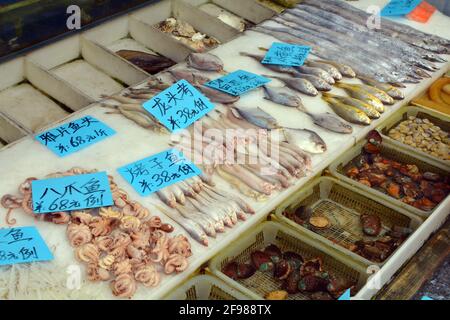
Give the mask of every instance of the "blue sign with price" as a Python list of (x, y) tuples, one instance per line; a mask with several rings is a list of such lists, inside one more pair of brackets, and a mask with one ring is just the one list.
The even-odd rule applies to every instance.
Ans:
[(214, 89), (222, 91), (234, 96), (238, 96), (251, 90), (261, 86), (271, 81), (270, 79), (242, 70), (237, 70), (237, 71), (230, 73), (227, 75), (217, 79), (211, 81), (206, 83), (205, 85)]
[(32, 191), (33, 211), (38, 214), (54, 212), (79, 210), (113, 205), (113, 201), (108, 177), (105, 172), (70, 176), (57, 178), (38, 180), (32, 181)]
[(115, 131), (100, 121), (91, 116), (86, 116), (81, 118), (47, 131), (36, 136), (35, 138), (41, 143), (52, 151), (58, 156), (63, 157), (85, 148), (91, 145), (107, 138), (115, 134)]
[(0, 229), (0, 265), (8, 265), (20, 263), (27, 263), (37, 261), (45, 261), (52, 260), (53, 256), (49, 249), (36, 228), (31, 226), (29, 227), (20, 227), (4, 229)]
[(383, 8), (381, 12), (381, 16), (396, 16), (409, 14), (411, 12), (423, 1), (421, 0), (392, 0)]
[(184, 156), (179, 150), (171, 149), (160, 153), (122, 167), (117, 170), (123, 176), (126, 181), (130, 183), (137, 192), (142, 196), (146, 196), (165, 187), (185, 179), (201, 174), (201, 170), (188, 160)]
[(266, 55), (262, 61), (263, 64), (271, 64), (289, 66), (299, 66), (303, 65), (311, 49), (309, 46), (305, 46), (283, 43), (274, 42), (270, 48)]

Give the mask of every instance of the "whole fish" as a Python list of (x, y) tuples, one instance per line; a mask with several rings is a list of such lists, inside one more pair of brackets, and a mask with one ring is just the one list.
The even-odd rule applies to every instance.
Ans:
[(264, 76), (274, 78), (279, 80), (286, 84), (286, 85), (292, 89), (310, 96), (317, 96), (318, 92), (311, 82), (305, 79), (299, 78), (293, 78), (274, 76), (266, 75), (262, 75)]
[(207, 77), (198, 72), (192, 71), (194, 70), (184, 69), (171, 69), (173, 70), (168, 70), (168, 71), (173, 77), (176, 81), (183, 79), (193, 84), (203, 84), (210, 81), (210, 78)]
[(306, 66), (305, 65), (301, 66), (298, 66), (294, 68), (300, 72), (300, 73), (309, 74), (316, 76), (323, 79), (324, 80), (328, 83), (330, 84), (334, 84), (335, 82), (332, 76), (327, 72), (320, 68), (310, 66)]
[(322, 78), (319, 77), (311, 74), (300, 73), (299, 71), (294, 77), (308, 80), (317, 90), (322, 91), (328, 91), (332, 90), (332, 86)]
[(299, 108), (303, 107), (302, 101), (300, 97), (297, 95), (288, 91), (289, 90), (283, 90), (280, 88), (276, 88), (267, 86), (263, 86), (264, 93), (265, 97), (264, 98), (278, 104), (290, 107)]
[(361, 100), (373, 106), (377, 111), (381, 113), (384, 112), (384, 106), (382, 102), (378, 98), (364, 90), (360, 88), (352, 86), (353, 85), (339, 82), (335, 85), (345, 90), (353, 97), (357, 99)]
[(345, 96), (336, 95), (332, 94), (324, 93), (323, 96), (326, 97), (334, 98), (334, 99), (338, 100), (347, 105), (352, 106), (364, 112), (369, 118), (373, 119), (377, 119), (380, 117), (380, 113), (372, 106), (360, 100)]
[(338, 133), (347, 134), (352, 134), (353, 130), (352, 126), (332, 114), (327, 112), (325, 113), (318, 113), (318, 114), (306, 112), (312, 119), (315, 124), (325, 129)]
[(208, 87), (203, 85), (195, 85), (193, 86), (199, 90), (213, 102), (226, 104), (230, 104), (235, 102), (239, 100), (241, 98), (238, 96), (234, 96)]
[(175, 62), (168, 58), (162, 56), (151, 54), (145, 52), (130, 50), (120, 50), (115, 53), (138, 67), (142, 69), (150, 74), (155, 74), (160, 72), (176, 64)]
[(273, 129), (277, 129), (280, 127), (277, 122), (278, 121), (259, 107), (253, 108), (234, 107), (231, 109), (237, 112), (238, 116), (259, 127), (265, 129), (269, 130)]
[(385, 92), (384, 91), (372, 86), (363, 84), (352, 84), (352, 86), (356, 88), (360, 88), (378, 98), (383, 104), (387, 104), (390, 105), (394, 104), (394, 99)]
[(208, 53), (190, 53), (187, 58), (187, 65), (198, 70), (221, 72), (222, 72), (224, 66), (222, 60), (218, 57), (212, 54)]
[(340, 80), (342, 79), (342, 75), (337, 68), (330, 64), (318, 62), (318, 61), (307, 59), (305, 63), (308, 66), (312, 67), (319, 68), (325, 71), (330, 75), (332, 76), (334, 80)]
[(381, 90), (386, 93), (394, 99), (400, 100), (405, 98), (404, 94), (402, 91), (395, 87), (387, 83), (382, 83), (370, 78), (363, 77), (359, 76), (358, 78), (365, 83), (380, 90)]
[(292, 144), (296, 145), (303, 150), (310, 153), (316, 154), (325, 152), (327, 149), (326, 143), (324, 141), (318, 134), (311, 130), (306, 129), (286, 128), (282, 128), (287, 141)]
[(279, 65), (271, 64), (263, 64), (260, 62), (264, 59), (264, 55), (258, 55), (245, 52), (240, 52), (240, 55), (252, 58), (257, 61), (264, 67), (276, 72), (288, 74), (292, 76), (294, 76), (298, 73), (297, 70), (292, 67)]
[(343, 76), (347, 77), (352, 78), (356, 77), (356, 73), (354, 71), (350, 66), (336, 62), (327, 60), (315, 60), (315, 62), (331, 65), (338, 69), (338, 70)]
[(345, 120), (353, 123), (367, 125), (371, 124), (371, 119), (362, 111), (352, 106), (347, 105), (340, 101), (336, 99), (329, 97), (321, 97), (327, 102), (328, 102), (337, 115), (338, 115)]

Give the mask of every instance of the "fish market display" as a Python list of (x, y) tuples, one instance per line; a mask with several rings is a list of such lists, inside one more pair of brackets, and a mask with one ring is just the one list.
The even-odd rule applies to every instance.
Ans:
[(377, 119), (380, 117), (380, 113), (371, 105), (364, 102), (364, 101), (349, 97), (331, 94), (325, 93), (324, 92), (323, 97), (332, 99), (340, 102), (348, 106), (351, 106), (356, 108), (363, 112), (371, 119)]
[(367, 104), (371, 105), (377, 111), (381, 113), (384, 112), (384, 106), (381, 100), (361, 87), (350, 84), (340, 82), (336, 84), (336, 86), (345, 90), (346, 91), (354, 98), (364, 102)]
[(331, 96), (325, 95), (321, 97), (329, 104), (336, 114), (345, 120), (349, 122), (357, 124), (368, 125), (371, 123), (371, 119), (364, 112), (357, 108), (353, 106), (348, 105)]
[(181, 42), (190, 47), (197, 52), (202, 52), (207, 51), (218, 45), (219, 41), (214, 38), (201, 33), (197, 31), (189, 24), (183, 21), (178, 20), (174, 18), (169, 18), (154, 26), (159, 30), (170, 35)]
[[(300, 206), (292, 211), (288, 210), (284, 211), (283, 215), (294, 222), (303, 227), (319, 234), (369, 260), (378, 263), (384, 262), (408, 237), (414, 231), (408, 228), (395, 225), (389, 226), (383, 225), (381, 219), (375, 215), (365, 213), (359, 216), (360, 239), (349, 241), (357, 236), (358, 232), (351, 232), (352, 237), (339, 237), (336, 239), (332, 231), (328, 231), (332, 228), (339, 230), (342, 226), (334, 224), (339, 223), (339, 219), (334, 222), (324, 216), (316, 214), (314, 210), (308, 206)], [(328, 215), (333, 216), (333, 212), (327, 212)], [(344, 229), (340, 232), (350, 234)], [(334, 209), (330, 208), (327, 210), (331, 211)]]
[(258, 273), (270, 274), (279, 285), (280, 289), (266, 294), (265, 298), (269, 300), (285, 300), (291, 295), (301, 293), (313, 300), (334, 300), (340, 297), (344, 291), (350, 288), (352, 290), (356, 287), (356, 283), (334, 275), (325, 270), (323, 266), (322, 259), (318, 257), (306, 260), (298, 253), (291, 251), (284, 252), (274, 244), (270, 244), (262, 250), (255, 250), (250, 253), (250, 261), (244, 262), (231, 261), (222, 268), (222, 272), (232, 279), (241, 282), (250, 279)]
[(198, 70), (209, 71), (222, 72), (224, 65), (221, 59), (213, 54), (207, 53), (192, 53), (188, 55), (186, 60), (188, 65), (189, 66)]
[(449, 133), (445, 131), (438, 126), (434, 124), (429, 120), (425, 118), (420, 118), (413, 116), (409, 116), (408, 119), (401, 122), (395, 127), (389, 130), (388, 135), (391, 138), (405, 144), (418, 149), (432, 156), (445, 160), (450, 160), (450, 144)]
[(375, 130), (369, 134), (369, 142), (365, 145), (363, 153), (355, 159), (345, 169), (345, 174), (352, 179), (386, 194), (407, 204), (424, 211), (431, 211), (442, 201), (446, 198), (450, 191), (450, 186), (449, 177), (432, 172), (422, 171), (414, 164), (402, 163), (388, 158), (381, 153), (379, 147), (382, 139)]
[(271, 35), (282, 41), (312, 46), (312, 54), (323, 60), (334, 64), (343, 75), (356, 75), (349, 70), (344, 71), (343, 65), (350, 66), (357, 76), (368, 78), (380, 83), (391, 83), (399, 86), (403, 83), (418, 83), (421, 79), (430, 77), (429, 71), (437, 70), (435, 63), (446, 61), (438, 55), (450, 52), (448, 40), (426, 34), (407, 26), (382, 18), (381, 22), (382, 27), (378, 29), (368, 29), (366, 24), (369, 14), (339, 0), (325, 1), (306, 0), (270, 20), (277, 22), (277, 26), (260, 25), (253, 30)]
[(317, 90), (311, 82), (306, 79), (300, 78), (292, 78), (276, 76), (266, 75), (262, 75), (264, 76), (274, 78), (279, 80), (286, 84), (286, 86), (287, 86), (292, 89), (301, 93), (303, 93), (310, 96), (315, 96), (319, 95)]
[[(169, 236), (174, 230), (173, 226), (162, 222), (158, 216), (150, 214), (149, 210), (144, 207), (139, 203), (131, 200), (126, 192), (118, 187), (111, 176), (109, 176), (114, 205), (110, 207), (77, 211), (42, 214), (34, 214), (32, 209), (31, 182), (37, 178), (29, 178), (19, 186), (19, 196), (11, 195), (4, 195), (1, 200), (2, 207), (9, 209), (5, 220), (12, 226), (16, 221), (10, 217), (11, 211), (19, 209), (36, 218), (57, 224), (67, 224), (66, 232), (69, 243), (75, 249), (75, 258), (86, 266), (86, 275), (88, 280), (95, 282), (99, 281), (110, 282), (113, 295), (122, 298), (131, 298), (138, 288), (138, 284), (148, 287), (157, 287), (160, 282), (161, 273), (170, 274), (182, 272), (188, 267), (188, 257), (192, 256), (190, 241), (182, 235)], [(46, 178), (54, 178), (94, 172), (78, 168), (74, 168), (65, 172), (58, 172), (50, 175)]]
[(175, 62), (168, 58), (161, 56), (133, 50), (121, 50), (115, 53), (123, 58), (152, 75), (160, 72), (176, 64)]

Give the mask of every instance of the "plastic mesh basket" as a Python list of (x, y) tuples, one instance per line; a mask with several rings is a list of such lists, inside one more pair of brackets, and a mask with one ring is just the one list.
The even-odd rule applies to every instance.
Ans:
[[(333, 176), (372, 195), (375, 195), (383, 200), (394, 204), (398, 207), (405, 209), (415, 214), (424, 218), (428, 217), (438, 206), (429, 211), (424, 211), (402, 202), (382, 192), (362, 184), (346, 176), (345, 172), (350, 168), (352, 161), (360, 155), (366, 140), (363, 140), (350, 149), (330, 165), (329, 169)], [(389, 159), (402, 163), (416, 165), (422, 173), (428, 171), (444, 176), (448, 176), (450, 171), (450, 167), (433, 160), (424, 157), (416, 153), (411, 153), (393, 144), (388, 140), (384, 140), (381, 149), (381, 155)]]
[[(257, 271), (254, 275), (249, 278), (235, 281), (227, 276), (221, 271), (224, 266), (231, 261), (244, 262), (249, 262), (251, 253), (256, 250), (264, 249), (268, 244), (275, 244), (283, 251), (293, 251), (299, 254), (306, 260), (318, 257), (322, 258), (324, 270), (332, 274), (353, 281), (357, 283), (357, 289), (361, 288), (367, 280), (366, 269), (364, 265), (359, 262), (316, 241), (303, 234), (298, 234), (293, 230), (279, 223), (271, 222), (264, 222), (239, 240), (234, 242), (220, 254), (211, 260), (209, 267), (212, 273), (245, 294), (255, 299), (263, 299), (266, 294), (272, 291), (280, 290), (281, 286), (281, 282), (275, 279), (270, 272), (263, 272)], [(299, 293), (289, 295), (288, 300), (306, 300), (310, 298), (307, 295)]]
[[(381, 198), (366, 195), (358, 189), (331, 177), (321, 177), (312, 181), (283, 202), (275, 211), (278, 220), (301, 232), (305, 233), (318, 240), (359, 260), (367, 265), (378, 264), (354, 253), (346, 248), (361, 240), (373, 240), (384, 235), (394, 225), (410, 228), (414, 230), (422, 223), (421, 219), (401, 208), (396, 208), (394, 204), (384, 203)], [(324, 216), (330, 221), (330, 227), (325, 229), (308, 229), (298, 224), (284, 215), (284, 212), (291, 213), (301, 206), (308, 206), (312, 208), (314, 216)], [(363, 234), (360, 221), (361, 214), (371, 214), (380, 217), (383, 227), (382, 231), (378, 237), (370, 237)]]
[(229, 286), (221, 280), (209, 275), (200, 275), (192, 278), (180, 286), (175, 290), (167, 295), (165, 300), (248, 300), (249, 298), (241, 293), (237, 290)]
[(450, 117), (444, 114), (440, 113), (427, 109), (416, 107), (409, 106), (401, 108), (393, 114), (382, 124), (377, 128), (383, 136), (383, 140), (388, 140), (394, 145), (396, 145), (405, 149), (412, 153), (416, 153), (426, 158), (428, 158), (441, 163), (445, 165), (450, 166), (450, 161), (437, 158), (419, 149), (410, 146), (395, 140), (389, 137), (388, 134), (391, 129), (396, 127), (401, 122), (405, 120), (410, 116), (415, 116), (421, 119), (426, 119), (430, 120), (433, 124), (439, 126), (440, 128), (450, 134)]

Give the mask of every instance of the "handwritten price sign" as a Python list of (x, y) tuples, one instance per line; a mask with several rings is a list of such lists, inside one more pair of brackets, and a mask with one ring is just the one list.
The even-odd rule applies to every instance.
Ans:
[(77, 151), (85, 148), (91, 145), (107, 138), (115, 134), (115, 131), (98, 120), (90, 116), (86, 116), (84, 117), (73, 121), (43, 133), (36, 136), (36, 139), (60, 157), (66, 156)]
[(32, 189), (33, 211), (38, 214), (65, 211), (70, 211), (82, 209), (93, 208), (113, 205), (113, 201), (108, 178), (105, 172), (71, 176), (66, 177), (32, 181)]
[(303, 65), (309, 53), (311, 48), (308, 46), (303, 46), (276, 42), (272, 44), (272, 45), (266, 55), (262, 61), (263, 64), (271, 64), (289, 66), (299, 66)]
[(53, 256), (46, 244), (35, 227), (16, 227), (18, 228), (0, 229), (0, 265), (7, 265), (21, 263), (27, 263), (35, 261), (45, 261), (52, 260)]
[(220, 78), (214, 80), (206, 83), (205, 85), (214, 89), (219, 90), (225, 92), (234, 96), (238, 96), (251, 90), (261, 86), (271, 81), (270, 79), (242, 70), (238, 70)]
[(165, 187), (175, 183), (189, 178), (201, 174), (201, 170), (183, 156), (183, 154), (177, 150), (171, 149), (155, 155), (125, 166), (117, 170), (133, 187), (141, 196), (146, 196)]
[(419, 5), (422, 0), (392, 0), (383, 8), (381, 12), (381, 16), (396, 16), (409, 14), (411, 12)]
[(146, 110), (154, 116), (167, 128), (171, 131), (174, 131), (186, 128), (213, 109), (214, 105), (203, 95), (188, 82), (185, 80), (181, 80), (143, 104), (144, 109)]

